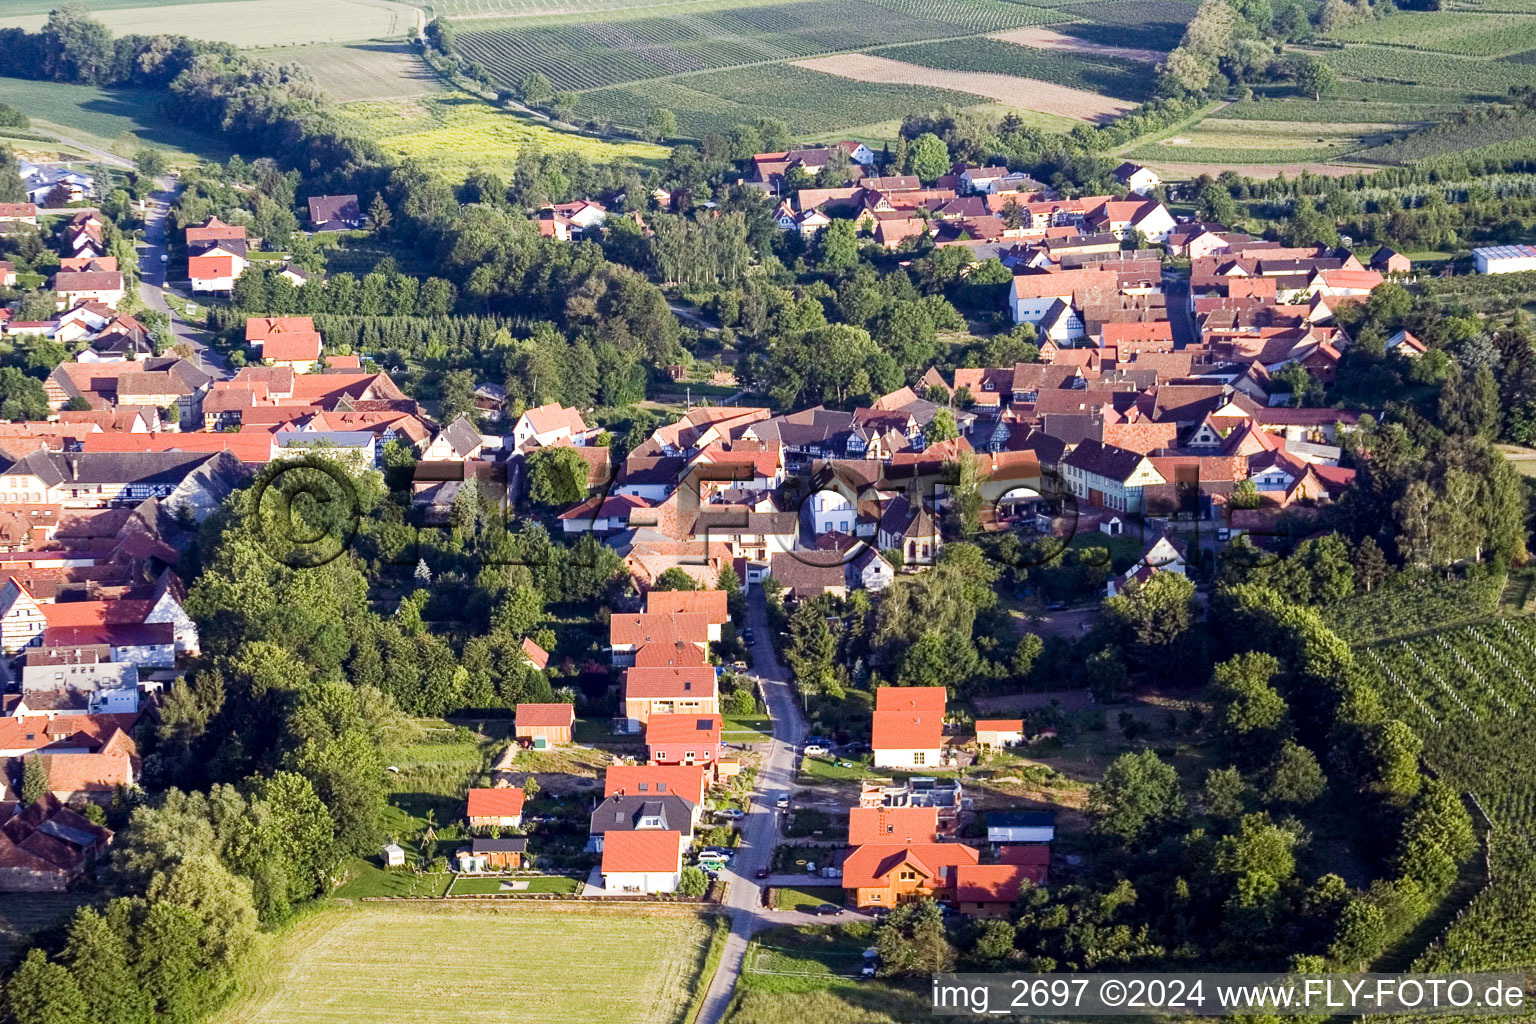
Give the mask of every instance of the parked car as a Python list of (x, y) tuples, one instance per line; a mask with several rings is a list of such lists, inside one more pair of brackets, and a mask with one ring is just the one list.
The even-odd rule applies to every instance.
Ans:
[(820, 916), (839, 916), (846, 912), (845, 908), (835, 904), (825, 903), (818, 906), (811, 911), (814, 914)]
[(743, 631), (741, 635), (743, 642), (749, 645), (754, 643), (755, 635), (754, 631), (751, 627), (747, 627)]
[(755, 879), (761, 880), (770, 877), (770, 872), (768, 868), (758, 868), (754, 874)]
[(876, 965), (872, 963), (865, 963), (862, 967), (860, 973), (861, 977), (866, 978), (873, 978), (876, 974)]
[(726, 848), (714, 847), (708, 847), (700, 851), (700, 860), (705, 859), (720, 860), (728, 863), (734, 859), (734, 852)]
[(857, 756), (869, 753), (873, 750), (869, 744), (856, 742), (845, 744), (842, 749), (844, 754), (850, 756)]
[(730, 807), (716, 810), (713, 815), (718, 818), (730, 821), (738, 821), (742, 819), (746, 816), (746, 812), (738, 808)]
[(817, 744), (812, 744), (808, 743), (804, 748), (803, 752), (804, 756), (813, 757), (829, 757), (832, 753), (827, 747)]

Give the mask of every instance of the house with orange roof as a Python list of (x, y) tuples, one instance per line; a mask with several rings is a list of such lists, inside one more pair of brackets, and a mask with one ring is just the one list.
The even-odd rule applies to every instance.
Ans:
[(491, 827), (515, 828), (521, 825), (526, 792), (520, 787), (501, 787), (497, 788), (472, 788), (467, 791), (466, 815), (471, 828)]
[(571, 743), (571, 732), (574, 721), (574, 706), (567, 703), (525, 703), (517, 705), (515, 712), (515, 739), (527, 739), (537, 748), (567, 744)]
[(872, 732), (874, 766), (878, 768), (932, 768), (942, 765), (943, 729), (947, 692), (943, 686), (923, 686), (909, 687), (881, 686), (877, 690)]
[(548, 403), (525, 411), (514, 426), (512, 434), (514, 450), (521, 450), (530, 445), (537, 447), (550, 446), (563, 439), (577, 446), (583, 446), (598, 432), (586, 424), (579, 410), (556, 403)]
[(722, 718), (717, 714), (663, 714), (651, 716), (646, 724), (645, 735), (648, 763), (662, 765), (698, 765), (712, 773), (720, 757)]
[(714, 642), (720, 640), (720, 627), (729, 619), (728, 593), (718, 590), (696, 591), (660, 591), (652, 590), (646, 594), (646, 612), (650, 614), (673, 614), (700, 613), (705, 615), (710, 626), (709, 639)]
[(1004, 918), (1009, 916), (1015, 903), (1027, 885), (1035, 883), (1031, 866), (1020, 864), (962, 864), (956, 869), (953, 900), (956, 909), (969, 917)]
[(201, 242), (188, 241), (188, 277), (193, 293), (216, 292), (229, 292), (248, 265), (246, 240), (242, 238), (213, 240)]
[(639, 734), (649, 720), (658, 715), (713, 715), (719, 713), (717, 673), (713, 666), (706, 665), (657, 667), (631, 667), (624, 670), (623, 695), (628, 732)]
[(655, 893), (677, 891), (682, 868), (682, 833), (676, 830), (636, 829), (612, 832), (605, 837), (600, 868), (604, 889), (609, 892)]
[(539, 671), (543, 671), (547, 668), (550, 658), (550, 653), (530, 638), (524, 638), (521, 645), (521, 651), (526, 664)]
[(65, 804), (91, 802), (105, 805), (111, 803), (119, 789), (132, 790), (137, 784), (140, 761), (135, 743), (124, 731), (116, 730), (99, 751), (92, 753), (45, 753), (34, 755), (41, 758), (47, 771), (50, 792), (60, 801)]
[(682, 643), (694, 645), (707, 654), (711, 622), (704, 612), (648, 613), (612, 615), (610, 619), (610, 648), (614, 666), (625, 667), (635, 664), (635, 655), (641, 648), (653, 643), (659, 643), (665, 646)]
[(890, 907), (920, 899), (950, 900), (954, 895), (958, 869), (979, 864), (979, 853), (975, 848), (959, 843), (918, 843), (910, 845), (892, 844), (868, 844), (854, 848), (845, 859), (842, 868), (842, 885), (856, 908)]
[(704, 767), (696, 765), (614, 765), (606, 769), (604, 776), (604, 797), (620, 795), (650, 798), (671, 795), (685, 799), (693, 808), (692, 820), (696, 824), (701, 817), (709, 780)]

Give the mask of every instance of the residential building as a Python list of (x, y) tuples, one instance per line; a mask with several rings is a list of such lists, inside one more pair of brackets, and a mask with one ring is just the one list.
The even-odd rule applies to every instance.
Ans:
[(638, 733), (654, 715), (714, 715), (720, 713), (716, 668), (707, 665), (672, 667), (632, 667), (624, 670), (623, 695), (628, 732)]
[(1124, 162), (1115, 169), (1114, 176), (1118, 182), (1132, 192), (1143, 196), (1149, 195), (1162, 181), (1157, 174), (1145, 166), (1131, 162)]
[(898, 845), (926, 844), (936, 842), (939, 827), (937, 809), (930, 806), (882, 807), (852, 807), (849, 812), (849, 846), (856, 847), (871, 844)]
[(679, 832), (669, 831), (632, 831), (615, 833), (604, 845), (600, 869), (604, 889), (611, 892), (655, 893), (676, 891), (680, 878), (682, 866), (682, 842)]
[(604, 852), (607, 842), (618, 833), (640, 831), (673, 833), (684, 846), (691, 841), (693, 825), (696, 819), (695, 808), (686, 798), (674, 793), (659, 793), (647, 794), (615, 792), (605, 797), (590, 814), (588, 849), (594, 852)]
[(307, 203), (311, 228), (316, 232), (326, 232), (359, 229), (363, 227), (365, 218), (356, 195), (311, 196)]
[(21, 671), (21, 696), (10, 712), (15, 717), (97, 714), (136, 714), (139, 709), (139, 675), (137, 666), (130, 663), (29, 664)]
[(65, 805), (56, 797), (49, 795), (20, 811), (0, 826), (0, 892), (62, 892), (94, 861), (104, 856), (114, 833)]
[(1028, 884), (1037, 884), (1032, 875), (1041, 873), (1024, 864), (960, 864), (955, 871), (954, 904), (959, 912), (971, 917), (1008, 918), (1021, 893)]
[(525, 797), (525, 791), (519, 787), (503, 787), (499, 788), (470, 788), (467, 794), (466, 816), (471, 827), (491, 827), (514, 828), (521, 826)]
[(977, 719), (974, 724), (976, 735), (976, 741), (979, 747), (996, 749), (1023, 743), (1023, 719)]
[(924, 686), (908, 687), (882, 686), (877, 689), (872, 731), (874, 766), (878, 768), (932, 768), (942, 764), (943, 728), (947, 692), (943, 686)]
[(909, 845), (870, 844), (854, 848), (843, 862), (842, 884), (856, 908), (892, 907), (904, 902), (927, 898), (945, 901), (953, 899), (959, 868), (980, 863), (977, 849), (958, 843), (921, 843)]
[(1119, 512), (1138, 513), (1143, 510), (1143, 490), (1148, 486), (1167, 483), (1146, 455), (1087, 438), (1074, 447), (1061, 463), (1062, 476), (1078, 501), (1089, 506), (1108, 508)]
[(653, 764), (699, 765), (711, 770), (720, 758), (722, 720), (720, 715), (661, 714), (651, 716), (646, 724), (645, 735), (648, 761)]
[(617, 795), (645, 797), (679, 796), (691, 806), (691, 822), (696, 826), (702, 816), (708, 783), (705, 769), (697, 765), (612, 765), (604, 773), (604, 798)]
[(526, 410), (519, 418), (512, 432), (513, 450), (525, 450), (528, 446), (543, 447), (553, 445), (563, 440), (578, 446), (585, 445), (597, 432), (587, 425), (578, 410), (555, 403), (550, 403)]

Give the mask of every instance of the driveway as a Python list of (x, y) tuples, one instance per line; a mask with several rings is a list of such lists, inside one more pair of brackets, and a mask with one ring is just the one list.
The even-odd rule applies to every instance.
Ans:
[(808, 730), (787, 670), (777, 659), (770, 640), (771, 630), (761, 587), (749, 592), (748, 623), (754, 631), (753, 663), (772, 721), (772, 740), (757, 776), (752, 810), (741, 823), (742, 841), (733, 863), (722, 875), (730, 883), (725, 904), (733, 925), (698, 1020), (699, 1024), (720, 1024), (729, 1005), (752, 935), (763, 928), (785, 924), (825, 924), (839, 918), (823, 918), (800, 912), (775, 913), (762, 908), (762, 885), (753, 878), (758, 869), (770, 867), (779, 838), (779, 811), (774, 807), (778, 796), (792, 791), (796, 759)]

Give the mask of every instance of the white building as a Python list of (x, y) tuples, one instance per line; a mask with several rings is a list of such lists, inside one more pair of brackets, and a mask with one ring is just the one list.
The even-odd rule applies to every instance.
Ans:
[(55, 664), (28, 666), (22, 670), (22, 696), (12, 713), (17, 717), (52, 717), (58, 714), (135, 714), (139, 707), (139, 679), (137, 666), (130, 663), (99, 662), (87, 664)]
[(604, 889), (609, 892), (625, 892), (646, 893), (673, 892), (678, 888), (682, 866), (682, 834), (675, 830), (636, 830), (612, 832), (604, 836), (601, 867)]
[(1536, 270), (1536, 246), (1519, 244), (1477, 248), (1473, 252), (1477, 272), (1483, 274), (1498, 274), (1523, 272)]

